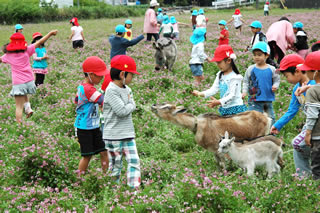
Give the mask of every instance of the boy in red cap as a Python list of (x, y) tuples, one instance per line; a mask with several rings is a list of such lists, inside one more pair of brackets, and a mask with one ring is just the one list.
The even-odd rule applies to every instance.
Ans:
[(78, 21), (79, 20), (75, 17), (70, 20), (70, 24), (72, 24), (71, 31), (72, 32), (69, 38), (70, 41), (72, 41), (72, 44), (74, 49), (83, 48), (85, 39), (84, 36), (83, 32), (83, 28), (79, 25)]
[(307, 146), (311, 146), (311, 165), (312, 175), (314, 180), (320, 180), (320, 118), (319, 120), (320, 114), (320, 51), (316, 51), (311, 53), (307, 56), (303, 65), (298, 69), (306, 71), (309, 79), (315, 80), (316, 84), (309, 89), (308, 90), (306, 96), (306, 108), (307, 114), (306, 125), (306, 129), (305, 141)]
[(119, 181), (122, 167), (122, 158), (124, 155), (128, 163), (127, 174), (127, 183), (131, 188), (135, 188), (139, 186), (141, 182), (140, 166), (140, 162), (136, 146), (134, 126), (132, 120), (132, 113), (137, 108), (133, 98), (131, 89), (127, 85), (132, 81), (134, 74), (139, 74), (136, 69), (136, 63), (131, 57), (124, 55), (117, 55), (111, 59), (111, 66), (110, 75), (112, 80), (106, 90), (103, 107), (104, 125), (103, 138), (105, 142), (106, 146), (109, 151), (111, 158), (112, 175)]
[(92, 155), (100, 153), (101, 160), (101, 164), (103, 171), (107, 171), (109, 162), (108, 158), (108, 154), (103, 141), (101, 132), (99, 128), (100, 124), (99, 109), (99, 105), (103, 105), (104, 96), (93, 86), (99, 84), (107, 72), (107, 68), (103, 60), (95, 56), (90, 56), (83, 62), (82, 66), (85, 77), (84, 81), (77, 89), (77, 95), (75, 99), (75, 102), (77, 105), (76, 111), (77, 115), (74, 125), (77, 129), (77, 135), (79, 144), (80, 142), (81, 155), (82, 157), (79, 164), (79, 174), (85, 173), (91, 159)]
[(29, 60), (30, 56), (34, 54), (36, 48), (40, 47), (40, 45), (49, 39), (52, 35), (56, 35), (58, 31), (57, 30), (53, 30), (46, 35), (35, 43), (28, 46), (24, 36), (22, 33), (14, 33), (10, 38), (11, 42), (3, 48), (5, 53), (1, 58), (0, 56), (0, 62), (7, 63), (11, 65), (12, 78), (12, 82), (13, 86), (10, 95), (15, 97), (16, 107), (16, 121), (20, 124), (22, 121), (23, 108), (28, 118), (33, 114), (33, 110), (31, 108), (28, 96), (28, 94), (35, 94), (36, 88), (34, 81), (34, 76), (30, 64)]
[(241, 34), (242, 26), (243, 23), (245, 23), (245, 21), (242, 17), (242, 15), (240, 11), (240, 9), (235, 9), (235, 12), (233, 16), (232, 14), (232, 18), (226, 23), (228, 24), (232, 22), (233, 21), (234, 21), (234, 25), (235, 29), (239, 29), (240, 34)]
[[(286, 78), (288, 82), (295, 85), (292, 92), (292, 96), (289, 107), (287, 111), (279, 120), (275, 122), (271, 129), (271, 134), (278, 134), (283, 127), (291, 120), (292, 120), (301, 108), (305, 114), (306, 112), (304, 107), (305, 103), (305, 93), (300, 97), (295, 95), (295, 91), (301, 86), (305, 84), (310, 85), (314, 85), (315, 81), (311, 80), (305, 75), (305, 71), (301, 71), (298, 66), (304, 63), (304, 59), (300, 56), (296, 54), (291, 54), (284, 57), (281, 62), (279, 70)], [(305, 124), (301, 131), (292, 141), (293, 149), (293, 155), (295, 166), (297, 173), (301, 176), (311, 174), (311, 170), (309, 161), (310, 159), (310, 148), (306, 145), (304, 140), (306, 132), (306, 126)]]

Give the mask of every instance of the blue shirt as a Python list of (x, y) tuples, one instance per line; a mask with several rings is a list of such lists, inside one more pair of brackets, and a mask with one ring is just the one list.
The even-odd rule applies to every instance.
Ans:
[[(293, 89), (292, 96), (289, 106), (288, 110), (287, 111), (274, 125), (275, 128), (280, 131), (290, 120), (294, 118), (297, 113), (298, 112), (301, 105), (304, 105), (303, 101), (301, 101), (306, 94), (306, 92), (301, 95), (300, 98), (301, 96), (300, 101), (294, 94), (298, 87), (300, 87), (300, 83), (297, 83)], [(308, 82), (308, 85), (314, 85), (317, 83), (313, 80), (312, 80)], [(301, 102), (303, 103), (300, 103)]]
[(126, 49), (130, 46), (132, 46), (136, 44), (143, 39), (144, 39), (144, 36), (142, 35), (139, 36), (129, 41), (129, 40), (122, 37), (120, 37), (112, 35), (112, 36), (109, 37), (109, 41), (111, 45), (110, 59), (117, 55), (126, 55)]
[[(44, 69), (48, 67), (47, 60), (45, 59), (41, 60), (34, 60), (33, 63), (32, 67), (35, 68), (39, 68)], [(43, 46), (42, 48), (36, 48), (35, 50), (36, 55), (37, 53), (37, 57), (42, 57), (46, 55), (46, 50)]]
[(275, 99), (275, 95), (273, 91), (272, 93), (273, 77), (273, 73), (271, 69), (269, 68), (264, 69), (260, 69), (256, 67), (254, 67), (251, 73), (249, 87), (249, 100), (252, 101), (274, 101)]

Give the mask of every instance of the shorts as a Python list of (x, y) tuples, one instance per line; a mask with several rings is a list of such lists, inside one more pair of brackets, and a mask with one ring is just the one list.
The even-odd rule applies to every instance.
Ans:
[(202, 76), (203, 74), (203, 65), (201, 64), (190, 64), (190, 66), (193, 76)]
[(74, 49), (79, 48), (83, 48), (84, 44), (83, 40), (76, 40), (72, 42), (73, 47)]
[(12, 89), (10, 93), (11, 96), (22, 96), (30, 94), (35, 94), (36, 92), (36, 86), (34, 81), (32, 81), (25, 83), (21, 84), (13, 85)]
[(102, 138), (102, 134), (99, 128), (90, 130), (86, 130), (78, 129), (77, 127), (77, 134), (79, 145), (80, 143), (81, 156), (87, 156), (94, 155), (106, 150), (105, 145)]
[(235, 29), (238, 29), (242, 27), (242, 25), (238, 25), (240, 26), (235, 27)]

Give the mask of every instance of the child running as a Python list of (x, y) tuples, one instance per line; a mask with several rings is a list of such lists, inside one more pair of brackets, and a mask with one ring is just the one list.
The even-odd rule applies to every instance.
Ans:
[(243, 78), (239, 72), (234, 62), (236, 57), (232, 49), (229, 45), (221, 45), (216, 48), (214, 53), (214, 57), (210, 62), (216, 62), (220, 70), (217, 74), (217, 76), (212, 87), (208, 90), (201, 92), (195, 90), (191, 93), (196, 96), (201, 96), (207, 98), (214, 95), (220, 91), (220, 99), (218, 100), (212, 97), (211, 97), (211, 101), (208, 101), (208, 106), (212, 108), (221, 105), (219, 112), (222, 116), (235, 114), (246, 111), (247, 109), (243, 102), (241, 95), (241, 82)]
[(306, 97), (306, 108), (307, 114), (306, 125), (306, 129), (305, 141), (306, 145), (311, 147), (311, 166), (312, 176), (314, 180), (320, 180), (320, 118), (319, 120), (320, 112), (320, 55), (320, 51), (316, 51), (311, 53), (307, 56), (305, 61), (303, 65), (298, 68), (303, 71), (307, 71), (307, 75), (309, 79), (315, 80), (316, 84), (310, 88), (307, 92)]
[(193, 31), (193, 35), (190, 38), (190, 40), (193, 45), (191, 56), (189, 63), (195, 81), (193, 85), (198, 86), (204, 78), (203, 73), (203, 64), (205, 60), (209, 61), (208, 56), (205, 54), (204, 49), (204, 44), (205, 38), (206, 28), (198, 28)]
[(79, 25), (78, 21), (79, 20), (75, 17), (71, 19), (70, 22), (72, 24), (71, 31), (72, 32), (69, 38), (70, 41), (72, 41), (72, 45), (74, 49), (83, 48), (85, 39), (84, 36), (83, 32), (83, 28)]
[(126, 158), (128, 164), (127, 173), (127, 184), (132, 188), (139, 187), (141, 181), (140, 166), (140, 162), (136, 146), (134, 126), (132, 119), (132, 112), (136, 110), (136, 105), (132, 95), (132, 91), (126, 84), (130, 84), (133, 78), (134, 74), (139, 74), (136, 69), (136, 63), (131, 57), (124, 55), (117, 55), (111, 61), (111, 67), (110, 74), (112, 80), (106, 90), (103, 108), (103, 114), (105, 122), (103, 138), (111, 156), (112, 174), (119, 182), (122, 168), (122, 156)]
[(106, 149), (103, 141), (101, 132), (99, 128), (100, 124), (99, 111), (99, 105), (103, 105), (104, 96), (93, 86), (99, 84), (107, 72), (107, 68), (103, 60), (95, 56), (90, 56), (83, 62), (82, 66), (85, 78), (81, 85), (77, 89), (77, 95), (75, 99), (75, 102), (77, 105), (76, 111), (77, 115), (74, 125), (77, 129), (77, 134), (79, 145), (80, 143), (81, 155), (82, 157), (79, 163), (79, 175), (84, 174), (86, 170), (93, 155), (100, 153), (101, 166), (104, 172), (108, 169), (109, 162), (108, 157), (108, 153)]
[[(250, 26), (251, 30), (252, 34), (253, 32), (253, 37), (251, 39), (250, 45), (247, 46), (246, 51), (251, 50), (253, 46), (259, 42), (266, 42), (267, 44), (267, 39), (265, 35), (261, 32), (262, 26), (261, 22), (259, 21), (253, 21)], [(269, 52), (270, 54), (270, 51)]]
[(280, 82), (280, 76), (274, 71), (276, 71), (275, 67), (267, 64), (266, 61), (269, 55), (268, 52), (268, 47), (267, 43), (263, 42), (259, 42), (252, 47), (253, 59), (255, 64), (250, 66), (246, 71), (243, 83), (243, 98), (249, 94), (248, 104), (249, 106), (249, 110), (255, 110), (261, 112), (267, 111), (268, 116), (272, 118), (274, 124), (275, 119), (272, 102), (275, 100), (275, 96), (274, 92), (278, 89)]
[[(49, 58), (46, 51), (44, 42), (39, 47), (35, 49), (35, 53), (33, 55), (33, 66), (32, 64), (33, 71), (35, 74), (35, 84), (38, 88), (38, 86), (44, 84), (45, 74), (47, 74), (48, 72), (47, 66), (48, 68), (47, 59)], [(31, 43), (33, 44), (39, 40), (43, 37), (41, 33), (37, 32), (35, 33), (34, 33), (32, 37), (33, 39)]]
[(242, 17), (242, 13), (241, 15), (240, 9), (235, 9), (235, 12), (233, 16), (232, 14), (232, 18), (226, 23), (228, 24), (232, 22), (233, 20), (235, 29), (239, 29), (240, 34), (241, 34), (242, 28), (242, 24), (245, 23), (244, 19)]
[(269, 16), (269, 3), (267, 0), (264, 5), (264, 16)]
[(306, 33), (303, 29), (303, 23), (299, 22), (295, 22), (293, 25), (293, 30), (296, 36), (296, 41), (294, 44), (295, 51), (303, 58), (305, 59), (306, 55), (307, 57), (309, 47), (308, 44), (307, 40), (308, 38)]
[(132, 20), (128, 19), (125, 21), (125, 26), (124, 24), (126, 31), (124, 35), (124, 38), (129, 39), (127, 40), (131, 41), (133, 36), (132, 33)]
[[(305, 84), (308, 85), (314, 85), (315, 81), (311, 80), (305, 75), (305, 71), (300, 71), (298, 66), (304, 63), (304, 59), (300, 56), (296, 54), (291, 54), (284, 57), (281, 62), (279, 70), (286, 78), (288, 82), (295, 85), (293, 89), (290, 103), (287, 111), (279, 120), (275, 122), (271, 129), (271, 134), (278, 134), (281, 130), (289, 121), (293, 119), (301, 108), (305, 114), (306, 113), (304, 105), (305, 105), (305, 93), (300, 96), (296, 96), (295, 93), (298, 88)], [(306, 145), (304, 140), (306, 132), (306, 125), (304, 125), (301, 132), (292, 140), (293, 150), (293, 155), (295, 166), (297, 172), (300, 176), (307, 175), (311, 174), (311, 170), (309, 161), (310, 159), (310, 148)]]
[(13, 86), (10, 95), (15, 98), (16, 108), (15, 115), (16, 113), (16, 121), (21, 124), (22, 121), (22, 115), (24, 110), (28, 119), (33, 113), (33, 111), (30, 104), (28, 96), (30, 94), (35, 94), (36, 88), (34, 81), (34, 76), (30, 64), (29, 58), (35, 53), (35, 49), (40, 47), (40, 45), (49, 39), (52, 35), (56, 35), (58, 31), (57, 30), (53, 30), (46, 35), (35, 43), (28, 46), (24, 36), (22, 33), (14, 33), (10, 38), (11, 42), (6, 46), (5, 45), (4, 50), (5, 54), (0, 58), (0, 62), (7, 63), (11, 65), (12, 78), (12, 82)]
[(220, 32), (219, 41), (218, 45), (228, 45), (229, 43), (229, 34), (228, 29), (226, 25), (227, 24), (225, 20), (220, 20), (218, 24), (219, 24), (219, 27), (221, 31)]
[(111, 45), (110, 58), (111, 60), (114, 56), (119, 55), (125, 55), (126, 53), (127, 48), (134, 45), (138, 43), (143, 39), (144, 39), (144, 35), (142, 34), (139, 36), (129, 41), (129, 40), (124, 38), (124, 37), (126, 30), (124, 26), (122, 25), (117, 25), (115, 29), (116, 35), (113, 35), (109, 37), (109, 41)]

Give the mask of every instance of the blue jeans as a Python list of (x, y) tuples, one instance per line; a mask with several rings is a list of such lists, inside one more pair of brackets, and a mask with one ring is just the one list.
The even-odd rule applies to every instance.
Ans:
[(270, 101), (249, 101), (248, 104), (248, 110), (251, 111), (253, 110), (261, 112), (261, 113), (266, 112), (268, 115), (272, 120), (272, 125), (273, 125), (275, 121), (275, 117), (272, 102)]
[(300, 175), (298, 176), (303, 176), (310, 175), (311, 173), (311, 168), (310, 161), (311, 157), (310, 152), (310, 147), (306, 145), (304, 140), (306, 132), (305, 127), (306, 126), (304, 126), (302, 131), (292, 140), (293, 151), (294, 165), (295, 163), (296, 172)]

